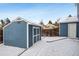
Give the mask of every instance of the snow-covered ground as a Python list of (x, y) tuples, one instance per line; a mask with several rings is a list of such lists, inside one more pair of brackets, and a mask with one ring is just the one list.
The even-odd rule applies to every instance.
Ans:
[[(38, 42), (33, 46), (30, 48), (20, 56), (79, 56), (79, 40), (75, 39), (71, 39), (62, 37), (44, 37), (46, 38), (42, 38), (42, 40)], [(47, 42), (50, 41), (52, 42)], [(61, 39), (63, 40), (60, 40)], [(54, 42), (54, 40), (55, 40), (55, 41)]]
[(2, 44), (0, 44), (0, 56), (17, 56), (18, 55), (26, 49), (16, 47), (8, 46), (6, 46)]
[(22, 54), (19, 56), (79, 56), (79, 40), (75, 39), (71, 39), (64, 37), (42, 37), (42, 40), (37, 42), (38, 43), (36, 43), (31, 47), (25, 51), (25, 49), (16, 47), (8, 46), (6, 46), (2, 44), (0, 46), (0, 56), (16, 56), (20, 54)]

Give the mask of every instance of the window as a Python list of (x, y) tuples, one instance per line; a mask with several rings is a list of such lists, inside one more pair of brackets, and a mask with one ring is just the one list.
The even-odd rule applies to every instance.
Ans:
[(40, 30), (38, 29), (37, 29), (37, 33), (38, 35)]
[(34, 35), (36, 35), (36, 29), (34, 27)]

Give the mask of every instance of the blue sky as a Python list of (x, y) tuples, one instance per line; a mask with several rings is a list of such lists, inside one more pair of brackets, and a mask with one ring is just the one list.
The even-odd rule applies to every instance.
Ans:
[(72, 16), (76, 16), (76, 8), (75, 4), (70, 4), (72, 3), (68, 4), (69, 3), (66, 4), (62, 3), (64, 4), (60, 3), (55, 4), (57, 3), (39, 3), (41, 4), (37, 3), (36, 4), (32, 3), (24, 3), (26, 4), (22, 3), (13, 3), (15, 4), (11, 3), (3, 3), (5, 4), (0, 4), (0, 19), (4, 19), (8, 17), (9, 18), (12, 20), (19, 16), (32, 21), (40, 23), (38, 22), (42, 20), (44, 20), (42, 21), (46, 24), (49, 20), (53, 20), (51, 21), (53, 22), (59, 18), (63, 17), (67, 17), (70, 13)]

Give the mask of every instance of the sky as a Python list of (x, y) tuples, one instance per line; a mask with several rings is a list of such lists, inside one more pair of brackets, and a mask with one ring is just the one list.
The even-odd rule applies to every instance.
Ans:
[(67, 17), (70, 13), (72, 16), (76, 16), (76, 12), (77, 14), (76, 9), (76, 5), (71, 3), (56, 3), (58, 4), (54, 3), (3, 3), (1, 4), (0, 2), (0, 19), (4, 19), (8, 17), (9, 18), (11, 19), (9, 20), (13, 20), (17, 17), (21, 17), (26, 19), (27, 20), (28, 20), (39, 23), (41, 21), (43, 21), (46, 25), (48, 21), (51, 20), (53, 22), (60, 18), (65, 17)]

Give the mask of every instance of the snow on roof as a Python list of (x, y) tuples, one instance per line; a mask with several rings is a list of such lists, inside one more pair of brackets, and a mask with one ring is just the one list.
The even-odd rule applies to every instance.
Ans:
[(79, 22), (77, 16), (74, 16), (70, 17), (65, 17), (60, 20), (60, 23), (64, 23), (71, 22)]
[(25, 19), (21, 17), (17, 17), (17, 18), (8, 24), (4, 26), (4, 28), (8, 26), (14, 22), (18, 22), (23, 21), (27, 23), (28, 24), (40, 26), (39, 24), (34, 23), (30, 21), (28, 21)]
[(44, 29), (54, 29), (59, 27), (52, 24), (48, 23), (47, 25), (42, 25), (40, 26)]
[(17, 21), (23, 21), (29, 24), (34, 25), (40, 26), (40, 25), (36, 23), (31, 21), (30, 19), (30, 21), (25, 19), (21, 17), (17, 17), (14, 21), (16, 22)]

